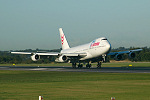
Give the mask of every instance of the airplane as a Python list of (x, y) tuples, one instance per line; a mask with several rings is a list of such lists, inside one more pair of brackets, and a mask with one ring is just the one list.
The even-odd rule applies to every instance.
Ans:
[[(60, 37), (61, 41), (62, 50), (59, 52), (10, 52), (13, 54), (22, 54), (31, 55), (31, 59), (34, 61), (36, 61), (40, 60), (41, 57), (45, 56), (49, 57), (53, 56), (57, 56), (56, 60), (54, 61), (59, 62), (67, 62), (72, 63), (72, 67), (75, 68), (78, 66), (79, 67), (77, 68), (82, 68), (83, 66), (84, 65), (80, 63), (87, 63), (86, 66), (88, 68), (90, 68), (92, 66), (91, 63), (96, 62), (97, 62), (97, 68), (101, 68), (101, 64), (106, 61), (106, 56), (111, 55), (109, 56), (114, 56), (114, 60), (118, 61), (122, 60), (123, 56), (123, 54), (128, 54), (129, 58), (134, 58), (136, 56), (135, 53), (135, 52), (140, 51), (142, 51), (142, 49), (131, 50), (127, 51), (117, 52), (110, 52), (111, 50), (111, 45), (107, 38), (103, 37), (96, 39), (89, 43), (85, 44), (70, 48), (70, 47), (65, 36), (63, 31), (62, 28), (59, 28)], [(78, 62), (78, 65), (77, 64)]]

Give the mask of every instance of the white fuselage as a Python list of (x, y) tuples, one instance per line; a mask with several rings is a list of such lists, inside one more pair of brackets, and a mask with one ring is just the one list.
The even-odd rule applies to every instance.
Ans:
[(85, 53), (88, 55), (84, 57), (79, 60), (84, 60), (93, 58), (101, 56), (105, 54), (109, 53), (110, 49), (111, 49), (111, 45), (108, 40), (104, 37), (100, 38), (99, 38), (87, 44), (82, 45), (78, 46), (63, 50), (61, 50), (61, 53)]

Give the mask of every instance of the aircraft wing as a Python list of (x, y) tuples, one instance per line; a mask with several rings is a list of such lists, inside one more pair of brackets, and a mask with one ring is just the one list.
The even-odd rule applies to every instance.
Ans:
[(37, 53), (33, 52), (10, 52), (13, 54), (19, 54), (32, 55), (34, 54), (46, 56), (58, 56), (59, 53), (57, 52), (43, 52), (45, 53), (41, 52), (43, 53), (35, 52)]
[(80, 57), (78, 56), (83, 57), (87, 56), (87, 54), (85, 53), (66, 53), (52, 52), (40, 52), (42, 53), (38, 52), (10, 52), (13, 54), (20, 54), (31, 55), (35, 54), (39, 55), (43, 56), (41, 55), (46, 56), (53, 56), (64, 55), (70, 57)]
[(136, 50), (131, 50), (118, 52), (113, 52), (106, 54), (108, 55), (112, 55), (121, 54), (125, 54), (126, 53), (127, 54), (131, 52), (143, 51), (142, 50), (144, 49), (134, 49)]

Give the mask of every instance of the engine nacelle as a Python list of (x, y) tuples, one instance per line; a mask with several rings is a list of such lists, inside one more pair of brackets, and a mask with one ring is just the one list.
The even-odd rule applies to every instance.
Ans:
[(130, 52), (128, 56), (131, 60), (132, 59), (135, 58), (136, 54), (134, 52)]
[(31, 58), (33, 61), (37, 61), (40, 60), (40, 56), (36, 54), (35, 54), (31, 56)]
[(54, 61), (59, 62), (67, 62), (68, 61), (68, 57), (64, 55), (61, 56), (57, 59)]
[(115, 54), (114, 60), (119, 61), (123, 59), (121, 58), (123, 58), (121, 54), (117, 54), (116, 56)]

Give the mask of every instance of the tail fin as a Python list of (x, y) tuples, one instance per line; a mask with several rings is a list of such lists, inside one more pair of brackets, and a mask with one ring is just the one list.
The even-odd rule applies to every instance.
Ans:
[(60, 36), (62, 48), (62, 50), (67, 49), (69, 49), (70, 48), (64, 34), (62, 28), (59, 28)]

